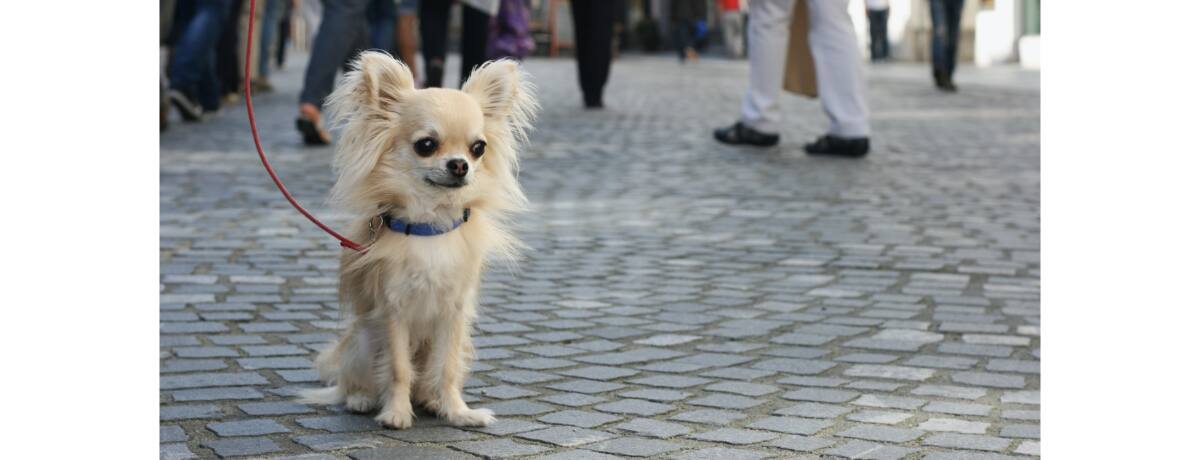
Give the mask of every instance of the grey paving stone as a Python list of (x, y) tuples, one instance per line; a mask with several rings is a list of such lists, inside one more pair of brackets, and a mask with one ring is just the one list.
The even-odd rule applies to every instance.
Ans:
[(599, 442), (586, 446), (587, 449), (628, 457), (646, 457), (658, 455), (681, 449), (683, 445), (666, 441), (634, 437), (621, 437)]
[(554, 444), (563, 447), (575, 447), (612, 438), (616, 435), (607, 432), (575, 427), (557, 426), (539, 430), (522, 432), (515, 435), (519, 437)]
[(497, 415), (507, 416), (512, 415), (537, 415), (553, 411), (556, 409), (549, 405), (529, 400), (510, 400), (508, 401), (487, 403), (482, 406), (485, 408), (490, 409)]
[(237, 407), (247, 414), (253, 416), (302, 414), (316, 412), (314, 408), (304, 405), (291, 402), (263, 402), (261, 403), (247, 403), (239, 404)]
[(340, 433), (332, 433), (328, 434), (305, 435), (292, 437), (293, 441), (310, 449), (318, 451), (324, 451), (350, 449), (375, 448), (381, 445), (382, 441), (372, 436), (364, 434)]
[(878, 441), (898, 443), (910, 441), (919, 437), (925, 433), (923, 431), (907, 428), (902, 428), (878, 425), (858, 425), (836, 433), (836, 436), (860, 439), (874, 441)]
[(774, 411), (775, 415), (791, 415), (812, 418), (835, 418), (851, 411), (853, 409), (841, 405), (816, 403), (803, 403), (785, 407)]
[(989, 453), (955, 452), (932, 452), (925, 456), (922, 460), (1018, 460), (1027, 459), (1027, 457), (1014, 456)]
[(172, 443), (168, 444), (160, 444), (160, 460), (185, 460), (199, 457), (189, 449), (186, 443)]
[(879, 394), (866, 394), (853, 401), (852, 404), (860, 406), (897, 409), (913, 410), (918, 408), (927, 403), (928, 401), (923, 399)]
[(704, 397), (688, 400), (687, 403), (696, 406), (712, 407), (722, 409), (747, 409), (764, 404), (765, 400), (758, 399), (735, 395), (725, 394), (714, 394)]
[(706, 386), (705, 390), (722, 392), (755, 397), (761, 396), (776, 392), (780, 389), (773, 385), (758, 384), (745, 382), (722, 382)]
[(206, 424), (207, 428), (222, 437), (241, 436), (256, 436), (268, 434), (283, 433), (291, 431), (274, 420), (266, 419), (251, 419), (249, 420), (243, 420), (223, 422), (217, 422)]
[(794, 451), (810, 452), (822, 449), (837, 443), (833, 439), (827, 438), (792, 435), (783, 436), (769, 443), (768, 445)]
[(846, 416), (847, 420), (871, 423), (894, 425), (905, 421), (913, 417), (913, 413), (903, 412), (884, 411), (874, 410), (862, 410)]
[(345, 414), (341, 415), (301, 418), (296, 420), (296, 423), (306, 428), (321, 430), (337, 433), (346, 432), (353, 432), (370, 431), (379, 429), (380, 425), (370, 418), (365, 416)]
[(617, 383), (598, 381), (575, 379), (544, 386), (548, 388), (562, 391), (589, 394), (594, 394), (610, 392), (625, 387), (625, 385)]
[(734, 428), (721, 428), (716, 430), (694, 433), (688, 436), (693, 439), (739, 445), (754, 444), (778, 438), (778, 434), (762, 431), (757, 431)]
[[(441, 447), (399, 446), (401, 447), (385, 447), (347, 452), (349, 457), (355, 460), (391, 460), (395, 459), (416, 460), (467, 460), (477, 458), (471, 455)], [(497, 455), (493, 458), (504, 458), (504, 455)]]
[(278, 444), (269, 438), (263, 437), (251, 437), (249, 438), (220, 439), (201, 442), (201, 446), (212, 449), (217, 455), (223, 458), (238, 456), (261, 455), (270, 453), (279, 452), (283, 450)]
[(948, 398), (975, 400), (987, 395), (987, 390), (979, 388), (948, 385), (920, 385), (909, 392), (914, 395), (933, 396), (938, 396)]
[(383, 433), (383, 435), (406, 442), (419, 443), (446, 443), (450, 442), (472, 440), (481, 437), (479, 434), (447, 426), (421, 426), (421, 422), (419, 419), (417, 424), (410, 428), (403, 430), (389, 430)]
[(1040, 439), (1040, 429), (1039, 425), (1031, 424), (1016, 424), (1012, 425), (1003, 426), (1000, 431), (1000, 437), (1018, 438)]
[(567, 425), (585, 428), (592, 428), (622, 419), (622, 417), (591, 411), (567, 410), (550, 413), (542, 416), (537, 419), (540, 422), (557, 425)]
[(678, 460), (757, 460), (773, 456), (773, 454), (746, 449), (738, 449), (723, 447), (712, 447), (671, 455), (670, 458)]
[(963, 403), (940, 401), (933, 401), (923, 407), (923, 411), (960, 415), (981, 416), (985, 416), (991, 413), (992, 409), (992, 405), (983, 404)]
[(465, 427), (464, 429), (475, 431), (497, 436), (505, 436), (520, 432), (544, 428), (547, 426), (540, 423), (518, 419), (510, 418), (497, 418), (499, 419), (486, 427)]
[(617, 460), (621, 458), (616, 456), (597, 452), (579, 449), (575, 449), (544, 456), (533, 457), (533, 460)]
[(233, 372), (231, 373), (204, 373), (181, 375), (160, 376), (160, 390), (168, 390), (205, 387), (221, 387), (247, 385), (266, 385), (270, 382), (260, 374), (253, 372)]
[(684, 425), (652, 419), (644, 418), (636, 418), (613, 426), (611, 428), (635, 433), (644, 436), (659, 438), (670, 438), (689, 433), (691, 429)]
[(780, 395), (783, 399), (793, 400), (810, 401), (832, 403), (840, 403), (849, 401), (860, 395), (860, 393), (851, 391), (821, 388), (804, 388), (802, 389), (788, 392)]
[(601, 411), (619, 414), (626, 414), (646, 416), (656, 415), (670, 411), (674, 408), (673, 406), (646, 401), (631, 399), (622, 399), (613, 402), (596, 405), (594, 408)]
[(159, 416), (160, 421), (186, 420), (189, 419), (205, 419), (220, 418), (223, 414), (222, 410), (216, 405), (204, 404), (206, 405), (183, 405), (161, 406)]
[(619, 396), (627, 398), (633, 398), (664, 402), (669, 402), (682, 400), (691, 397), (693, 393), (681, 391), (654, 388), (652, 389), (642, 389), (620, 393)]
[(487, 458), (507, 458), (511, 457), (532, 455), (546, 451), (548, 448), (532, 444), (518, 443), (508, 439), (493, 439), (489, 440), (461, 442), (450, 445), (457, 449)]
[(586, 366), (584, 367), (563, 371), (559, 371), (560, 374), (594, 380), (609, 380), (631, 376), (640, 373), (636, 370), (604, 366)]
[(1009, 446), (1011, 440), (990, 436), (950, 433), (939, 433), (928, 436), (921, 441), (925, 445), (949, 448), (964, 449), (998, 452), (1002, 451)]
[(812, 435), (828, 427), (833, 426), (833, 422), (793, 417), (766, 417), (755, 421), (746, 425), (747, 428), (766, 430), (792, 434)]
[(175, 391), (171, 393), (172, 398), (177, 402), (209, 401), (220, 400), (231, 400), (260, 399), (264, 397), (264, 394), (254, 388), (246, 387), (217, 387)]
[(884, 445), (855, 440), (827, 450), (823, 451), (821, 455), (842, 458), (872, 460), (898, 460), (918, 451), (915, 449), (892, 445)]
[(999, 388), (1007, 388), (1020, 389), (1025, 387), (1025, 377), (1017, 375), (979, 372), (957, 372), (950, 375), (954, 382), (963, 384)]
[(742, 419), (748, 416), (739, 412), (720, 410), (706, 409), (692, 411), (682, 412), (670, 417), (670, 420), (698, 423), (712, 425), (726, 425), (734, 421)]
[(160, 427), (160, 443), (188, 441), (188, 436), (181, 427), (177, 425), (164, 425)]
[(555, 404), (573, 407), (579, 407), (588, 406), (609, 400), (607, 398), (576, 393), (561, 393), (540, 398), (540, 400)]
[(835, 364), (830, 362), (802, 359), (774, 358), (759, 361), (750, 366), (757, 369), (777, 371), (794, 374), (809, 375), (818, 374), (835, 366)]

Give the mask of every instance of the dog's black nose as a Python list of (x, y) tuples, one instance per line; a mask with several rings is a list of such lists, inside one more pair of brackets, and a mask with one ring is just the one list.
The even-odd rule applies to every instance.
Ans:
[(447, 162), (446, 169), (452, 174), (457, 177), (463, 177), (467, 174), (469, 167), (468, 163), (462, 159), (452, 159)]

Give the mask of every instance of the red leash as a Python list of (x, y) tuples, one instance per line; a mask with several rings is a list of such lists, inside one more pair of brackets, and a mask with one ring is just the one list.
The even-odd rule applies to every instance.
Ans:
[(252, 41), (256, 0), (250, 0), (248, 26), (246, 44), (244, 82), (244, 92), (249, 125), (258, 154), (264, 167), (279, 190), (294, 208), (322, 230), (339, 240), (342, 247), (362, 252), (365, 248), (343, 236), (324, 224), (302, 207), (290, 193), (279, 178), (267, 159), (258, 134), (254, 112), (251, 100), (250, 87), (250, 71), (251, 59), (255, 54), (252, 49)]

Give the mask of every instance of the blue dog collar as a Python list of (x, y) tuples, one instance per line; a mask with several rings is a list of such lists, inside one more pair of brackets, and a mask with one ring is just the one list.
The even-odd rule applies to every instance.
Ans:
[(454, 230), (464, 223), (467, 222), (470, 216), (470, 208), (464, 208), (461, 220), (456, 220), (449, 229), (444, 229), (429, 223), (410, 223), (400, 218), (392, 217), (386, 214), (380, 216), (385, 226), (395, 232), (402, 233), (406, 235), (425, 236), (435, 236), (447, 233)]

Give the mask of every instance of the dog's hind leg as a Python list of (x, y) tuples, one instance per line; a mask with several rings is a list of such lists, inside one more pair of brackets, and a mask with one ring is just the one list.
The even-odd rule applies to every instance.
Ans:
[(343, 345), (341, 355), (338, 384), (345, 397), (345, 404), (348, 410), (356, 412), (369, 412), (378, 406), (379, 392), (374, 382), (374, 363), (377, 345), (372, 342), (372, 334), (368, 327), (351, 327), (343, 339)]
[(386, 329), (388, 356), (391, 361), (391, 380), (387, 389), (384, 393), (385, 401), (383, 408), (375, 419), (386, 426), (402, 429), (412, 426), (414, 415), (410, 395), (414, 372), (411, 361), (410, 348), (410, 332), (407, 325), (394, 319), (389, 319)]

